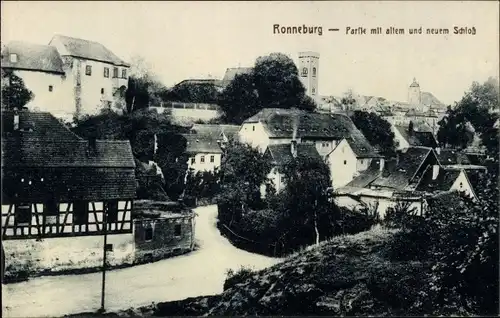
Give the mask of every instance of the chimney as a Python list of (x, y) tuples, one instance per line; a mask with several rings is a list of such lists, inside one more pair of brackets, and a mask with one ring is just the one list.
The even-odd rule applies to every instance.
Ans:
[(291, 143), (291, 153), (293, 158), (296, 158), (297, 156), (297, 142), (296, 140), (292, 140)]
[(18, 129), (19, 131), (19, 113), (17, 109), (14, 110), (13, 126), (13, 130), (17, 131)]
[(382, 157), (379, 161), (379, 170), (381, 173), (384, 169), (385, 163), (385, 159), (383, 158)]
[(440, 169), (439, 165), (433, 165), (433, 169), (432, 180), (436, 180), (438, 176), (439, 172), (439, 167)]
[(95, 155), (97, 154), (96, 137), (92, 136), (88, 138), (88, 146), (87, 151), (89, 155)]
[(440, 147), (436, 147), (435, 150), (438, 156), (439, 154), (440, 156), (440, 151), (441, 151)]

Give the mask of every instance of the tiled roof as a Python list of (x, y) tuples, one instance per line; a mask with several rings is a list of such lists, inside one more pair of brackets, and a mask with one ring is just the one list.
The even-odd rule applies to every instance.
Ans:
[[(274, 145), (269, 145), (267, 151), (276, 165), (281, 166), (285, 165), (292, 160), (292, 154), (291, 149), (292, 149), (290, 144), (278, 144)], [(305, 144), (297, 143), (297, 157), (302, 158), (308, 158), (312, 160), (323, 161), (317, 150), (314, 144)]]
[(222, 153), (222, 150), (217, 142), (217, 138), (213, 138), (208, 136), (200, 136), (196, 134), (182, 134), (187, 141), (186, 149), (186, 153), (190, 154), (207, 153)]
[(403, 137), (409, 144), (411, 146), (418, 146), (434, 148), (438, 147), (437, 142), (432, 132), (426, 131), (413, 131), (411, 134), (406, 126), (396, 126), (396, 128)]
[(394, 189), (403, 189), (412, 181), (412, 179), (420, 167), (428, 156), (433, 153), (432, 149), (421, 147), (410, 147), (405, 152), (399, 153), (399, 157), (398, 161), (395, 165), (391, 165), (389, 161), (381, 176), (376, 179), (372, 184), (373, 186), (393, 188)]
[[(48, 112), (19, 111), (19, 127), (20, 129), (31, 127), (33, 131), (22, 135), (24, 139), (28, 137), (32, 139), (34, 138), (46, 141), (72, 141), (83, 140), (67, 128), (56, 118)], [(3, 110), (1, 118), (2, 120), (2, 138), (7, 138), (10, 136), (15, 136), (20, 139), (19, 132), (14, 133), (13, 129), (14, 121), (14, 111), (8, 110)]]
[(452, 165), (463, 164), (467, 165), (472, 163), (471, 162), (468, 156), (464, 153), (459, 151), (447, 149), (442, 149), (436, 152), (439, 161), (441, 165)]
[[(63, 63), (61, 58), (55, 47), (44, 45), (34, 44), (16, 41), (8, 43), (2, 50), (1, 67), (15, 69), (48, 72), (59, 74), (64, 74), (63, 67)], [(10, 57), (11, 54), (17, 54), (17, 62), (11, 62)]]
[(362, 172), (350, 182), (345, 186), (347, 187), (362, 188), (366, 187), (372, 182), (379, 177), (382, 173), (380, 169), (380, 164), (379, 160), (373, 160), (368, 168), (368, 169)]
[(60, 41), (64, 46), (68, 52), (70, 56), (76, 57), (108, 63), (121, 66), (131, 66), (121, 59), (103, 45), (100, 43), (83, 39), (76, 38), (60, 35), (55, 35), (51, 41)]
[(432, 179), (433, 175), (433, 166), (428, 166), (425, 171), (415, 191), (420, 191), (424, 192), (431, 193), (438, 191), (449, 191), (451, 187), (456, 180), (460, 174), (461, 170), (457, 169), (450, 169), (440, 168), (437, 176), (435, 180)]
[(228, 85), (236, 76), (237, 75), (248, 74), (252, 72), (253, 68), (251, 67), (239, 67), (237, 68), (227, 68), (226, 72), (222, 80), (222, 82), (224, 85)]
[(235, 137), (241, 127), (237, 125), (229, 125), (207, 124), (194, 124), (190, 131), (198, 135), (208, 136), (209, 137), (217, 139), (215, 140), (221, 139), (222, 134), (226, 135), (226, 137), (230, 139)]
[[(1, 200), (6, 201), (15, 197), (17, 192), (17, 200), (25, 200), (31, 202), (42, 202), (52, 195), (58, 202), (81, 200), (98, 201), (114, 199), (133, 199), (136, 195), (136, 186), (135, 173), (133, 168), (116, 168), (73, 167), (69, 168), (53, 168), (12, 170), (12, 169), (5, 171), (2, 177), (4, 184), (2, 191), (7, 196)], [(25, 183), (20, 183), (20, 179), (24, 179)], [(29, 180), (33, 182), (30, 184), (26, 183)]]
[[(37, 200), (46, 198), (48, 194), (53, 194), (62, 199), (71, 199), (100, 200), (118, 198), (133, 198), (135, 194), (135, 164), (129, 141), (112, 141), (96, 140), (94, 149), (88, 147), (88, 142), (75, 135), (49, 113), (20, 112), (20, 130), (13, 130), (13, 121), (14, 115), (12, 111), (3, 111), (2, 116), (2, 168), (4, 185), (9, 185), (5, 190), (11, 197), (19, 188), (21, 179), (34, 179), (28, 191), (23, 194), (18, 192), (19, 198), (24, 197), (29, 200)], [(29, 132), (23, 128), (30, 127)]]
[(421, 92), (421, 103), (425, 105), (428, 105), (436, 107), (446, 107), (446, 105), (444, 104), (435, 97), (432, 93), (428, 92)]

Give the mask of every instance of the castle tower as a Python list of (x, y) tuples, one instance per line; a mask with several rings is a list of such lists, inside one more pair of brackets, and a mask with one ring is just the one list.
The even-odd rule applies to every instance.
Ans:
[(310, 96), (315, 102), (318, 102), (318, 89), (319, 67), (319, 53), (313, 52), (299, 52), (299, 61), (298, 66), (299, 76), (304, 86), (306, 91), (306, 95)]
[(417, 83), (415, 78), (414, 77), (413, 82), (409, 87), (408, 94), (408, 103), (411, 105), (420, 105), (421, 103), (421, 93), (419, 84)]

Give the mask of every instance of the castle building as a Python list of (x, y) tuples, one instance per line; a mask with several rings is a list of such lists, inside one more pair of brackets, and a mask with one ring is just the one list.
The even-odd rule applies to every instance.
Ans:
[(48, 112), (59, 118), (70, 120), (74, 117), (96, 114), (103, 108), (109, 108), (117, 101), (123, 98), (128, 85), (129, 65), (100, 43), (61, 35), (55, 35), (48, 45), (40, 45), (21, 42), (10, 42), (2, 50), (2, 69), (11, 71), (16, 75), (22, 78), (27, 88), (33, 92), (34, 98), (26, 105), (29, 109)]
[(306, 94), (312, 98), (316, 102), (318, 102), (318, 93), (319, 63), (319, 53), (313, 52), (299, 52), (299, 61), (298, 65), (299, 71), (299, 77), (306, 90)]

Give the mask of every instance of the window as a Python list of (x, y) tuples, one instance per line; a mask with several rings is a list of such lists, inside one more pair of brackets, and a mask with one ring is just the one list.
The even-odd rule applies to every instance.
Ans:
[(460, 182), (459, 187), (462, 188), (463, 188), (463, 184), (464, 183)]
[(203, 163), (205, 162), (205, 157), (203, 156), (200, 157), (200, 162)]
[(92, 66), (90, 65), (86, 65), (85, 73), (87, 76), (91, 76), (92, 72)]
[(181, 236), (181, 226), (180, 224), (176, 224), (174, 230), (174, 235), (177, 236)]
[(118, 76), (118, 69), (119, 68), (115, 67), (113, 69), (113, 78), (117, 78)]
[(52, 92), (53, 91), (53, 87), (54, 86), (50, 85), (48, 87), (49, 92)]
[(191, 159), (191, 164), (195, 164), (196, 161), (194, 157), (192, 158)]
[(360, 164), (364, 164), (364, 160), (362, 158), (360, 161)]
[(117, 222), (118, 216), (118, 202), (117, 200), (114, 200), (106, 202), (107, 222)]
[(30, 224), (31, 222), (31, 204), (26, 204), (22, 203), (15, 206), (15, 218), (16, 224)]
[(344, 159), (344, 165), (348, 164), (347, 163), (346, 159), (345, 161)]
[(144, 236), (144, 240), (147, 241), (152, 241), (153, 237), (153, 229), (151, 224), (146, 228), (145, 229)]
[(313, 67), (312, 72), (313, 73), (312, 76), (316, 77), (316, 69), (317, 68)]
[(13, 63), (17, 63), (17, 54), (13, 53), (11, 53), (10, 56), (10, 62)]
[(308, 70), (305, 66), (302, 70), (302, 74), (300, 74), (304, 77), (308, 75)]
[(127, 69), (123, 68), (125, 69), (122, 69), (122, 78), (126, 79), (127, 77)]
[(252, 126), (252, 131), (255, 131), (255, 126)]
[(101, 88), (101, 94), (104, 94), (104, 88)]
[(109, 78), (109, 68), (108, 67), (104, 67), (104, 76), (105, 78)]
[(214, 163), (215, 159), (214, 155), (211, 155), (210, 158), (210, 162), (213, 163)]
[(87, 224), (88, 222), (88, 203), (84, 201), (77, 201), (79, 202), (74, 202), (73, 207), (73, 223), (78, 225)]
[(312, 93), (315, 94), (315, 88), (312, 88)]

